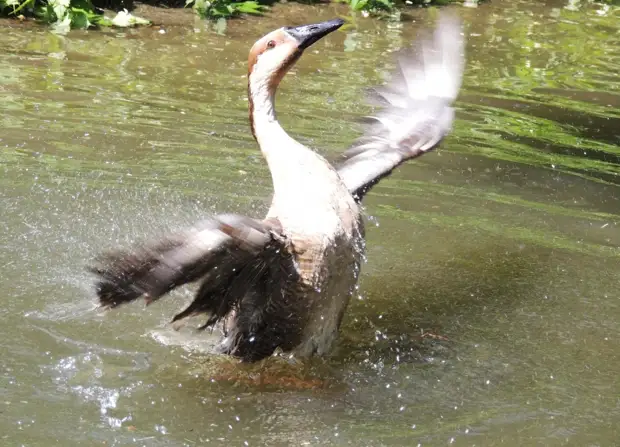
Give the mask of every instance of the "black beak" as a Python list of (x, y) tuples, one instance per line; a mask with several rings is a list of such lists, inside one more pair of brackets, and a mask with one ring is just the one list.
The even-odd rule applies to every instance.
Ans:
[(285, 32), (298, 41), (300, 49), (304, 49), (312, 45), (323, 37), (339, 28), (344, 24), (344, 20), (340, 19), (336, 19), (316, 24), (306, 25), (295, 27), (288, 27), (282, 28)]

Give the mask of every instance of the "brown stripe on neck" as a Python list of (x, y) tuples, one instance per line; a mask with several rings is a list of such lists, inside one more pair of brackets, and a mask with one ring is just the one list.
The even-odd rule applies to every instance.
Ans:
[[(303, 52), (301, 50), (297, 50), (288, 55), (288, 56), (282, 63), (278, 70), (274, 74), (269, 81), (269, 90), (275, 94), (276, 91), (282, 79), (289, 70), (292, 65), (299, 59)], [(255, 123), (254, 118), (254, 100), (253, 96), (255, 92), (252, 91), (251, 77), (258, 59), (258, 55), (251, 54), (250, 57), (248, 67), (248, 96), (249, 118), (252, 135), (257, 140)]]
[(250, 84), (250, 79), (248, 75), (248, 101), (249, 115), (249, 119), (251, 130), (251, 132), (255, 140), (258, 141), (257, 138), (255, 129), (254, 114), (254, 102), (252, 96), (252, 92)]
[(256, 135), (254, 117), (254, 108), (253, 93), (251, 87), (251, 75), (258, 58), (258, 54), (252, 51), (251, 51), (249, 55), (248, 64), (248, 76), (247, 74), (248, 82), (248, 89), (247, 87), (248, 95), (249, 117), (251, 131), (253, 136), (256, 141), (258, 141)]

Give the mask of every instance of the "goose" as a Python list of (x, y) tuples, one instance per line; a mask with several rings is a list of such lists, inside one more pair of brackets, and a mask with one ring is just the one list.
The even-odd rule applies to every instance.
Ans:
[(273, 183), (273, 198), (266, 216), (262, 219), (234, 214), (217, 215), (200, 222), (191, 228), (138, 244), (130, 249), (113, 250), (98, 256), (88, 268), (96, 277), (95, 289), (101, 307), (110, 308), (144, 297), (148, 305), (183, 284), (199, 282), (193, 302), (171, 320), (177, 328), (188, 317), (204, 315), (206, 319), (199, 330), (219, 325), (223, 334), (217, 351), (239, 358), (242, 362), (255, 362), (279, 352), (298, 358), (327, 355), (337, 337), (344, 314), (357, 283), (365, 250), (362, 200), (371, 188), (401, 164), (433, 150), (451, 130), (454, 115), (453, 104), (460, 89), (464, 60), (460, 21), (453, 16), (442, 14), (432, 36), (417, 41), (414, 50), (400, 55), (390, 83), (373, 91), (381, 106), (366, 126), (364, 134), (333, 164), (289, 135), (278, 122), (275, 105), (276, 91), (284, 76), (311, 45), (341, 27), (345, 21), (337, 19), (309, 25), (279, 28), (259, 39), (251, 48), (248, 60), (248, 89), (250, 129), (270, 170)]

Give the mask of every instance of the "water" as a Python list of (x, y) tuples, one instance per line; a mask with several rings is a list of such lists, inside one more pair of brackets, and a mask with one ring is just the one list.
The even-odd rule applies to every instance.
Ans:
[[(146, 309), (139, 303), (111, 313), (96, 310), (91, 279), (82, 267), (101, 250), (147, 238), (215, 212), (234, 211), (261, 217), (269, 202), (270, 178), (248, 131), (245, 77), (247, 50), (257, 37), (280, 25), (331, 18), (336, 10), (290, 4), (276, 9), (273, 18), (233, 21), (219, 34), (201, 23), (144, 30), (75, 32), (63, 38), (36, 27), (0, 28), (0, 146), (0, 229), (2, 305), (0, 309), (0, 435), (3, 445), (311, 445), (615, 445), (620, 435), (619, 274), (620, 41), (618, 8), (583, 1), (531, 1), (491, 2), (478, 8), (456, 8), (467, 24), (467, 67), (454, 132), (439, 151), (408, 164), (374, 189), (365, 202), (369, 216), (368, 261), (363, 270), (359, 299), (353, 299), (334, 358), (287, 384), (266, 372), (256, 384), (256, 370), (243, 370), (247, 380), (229, 381), (221, 364), (216, 375), (207, 352), (214, 336), (172, 332), (166, 323), (192, 297), (189, 289)], [(312, 48), (283, 83), (277, 104), (289, 132), (333, 158), (359, 134), (354, 120), (368, 112), (359, 89), (378, 83), (393, 65), (390, 53), (413, 39), (420, 24), (431, 21), (434, 10), (414, 10), (403, 24), (361, 19)]]

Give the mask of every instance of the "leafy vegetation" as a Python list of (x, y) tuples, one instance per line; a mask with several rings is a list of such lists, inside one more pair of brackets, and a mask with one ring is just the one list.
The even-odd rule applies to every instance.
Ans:
[(352, 11), (359, 12), (374, 13), (387, 12), (392, 12), (395, 8), (395, 3), (391, 0), (343, 0), (349, 4)]
[[(60, 33), (73, 28), (83, 29), (100, 26), (113, 26), (124, 27), (149, 24), (149, 21), (131, 15), (127, 10), (133, 9), (133, 0), (84, 0), (0, 0), (0, 16), (7, 16), (22, 19), (26, 17), (35, 17), (44, 22), (50, 24)], [(202, 18), (213, 20), (238, 16), (244, 14), (259, 15), (266, 11), (277, 0), (185, 0), (185, 7), (191, 7)], [(352, 12), (364, 15), (384, 16), (398, 12), (407, 7), (436, 6), (457, 3), (477, 4), (486, 0), (331, 0), (348, 4)], [(113, 19), (104, 16), (102, 8), (117, 10), (122, 9)], [(164, 5), (174, 7), (182, 5), (177, 0), (162, 0)], [(617, 5), (620, 0), (597, 0), (602, 4)], [(308, 0), (318, 2), (323, 0)]]
[(239, 2), (232, 0), (186, 0), (186, 6), (192, 6), (200, 17), (210, 19), (215, 19), (232, 17), (241, 14), (250, 14), (257, 15), (262, 13), (267, 7), (265, 5), (253, 0)]
[[(133, 0), (0, 0), (0, 15), (22, 19), (26, 17), (34, 17), (44, 22), (52, 25), (57, 32), (65, 32), (72, 28), (86, 29), (91, 27), (106, 26), (113, 26), (124, 27), (136, 25), (148, 24), (148, 21), (131, 15), (127, 10), (133, 9)], [(275, 0), (185, 0), (185, 7), (191, 7), (202, 18), (213, 20), (238, 16), (242, 14), (259, 15), (266, 11)], [(366, 16), (371, 15), (385, 15), (399, 11), (399, 7), (437, 5), (446, 4), (462, 0), (334, 0), (332, 1), (347, 3), (353, 12), (359, 12)], [(115, 18), (109, 18), (104, 15), (102, 8), (117, 10), (122, 9)], [(174, 0), (163, 0), (164, 4), (173, 7), (180, 5)], [(477, 2), (482, 0), (467, 0)]]
[(57, 32), (63, 33), (73, 28), (84, 29), (100, 26), (108, 26), (127, 27), (137, 25), (149, 24), (149, 21), (132, 15), (126, 10), (120, 11), (115, 17), (111, 18), (104, 16), (103, 11), (90, 0), (0, 0), (0, 15), (22, 19), (27, 16), (36, 18), (46, 23), (51, 24)]
[[(212, 19), (227, 18), (236, 16), (240, 14), (262, 14), (274, 0), (252, 0), (248, 1), (228, 0), (186, 0), (186, 6), (191, 6), (202, 18)], [(398, 11), (399, 7), (441, 5), (457, 2), (461, 2), (464, 0), (354, 0), (332, 0), (334, 1), (348, 4), (353, 12), (359, 12), (366, 16), (371, 15), (375, 15), (379, 16), (389, 14)], [(469, 0), (470, 3), (478, 3), (484, 0)]]
[[(462, 0), (405, 0), (401, 2), (396, 2), (393, 0), (340, 0), (345, 3), (348, 3), (352, 11), (356, 12), (360, 12), (367, 16), (368, 15), (383, 15), (386, 13), (391, 13), (399, 10), (399, 6), (403, 7), (412, 6), (431, 6), (444, 5), (458, 2), (462, 3)], [(469, 0), (469, 3), (477, 4), (484, 0)]]

